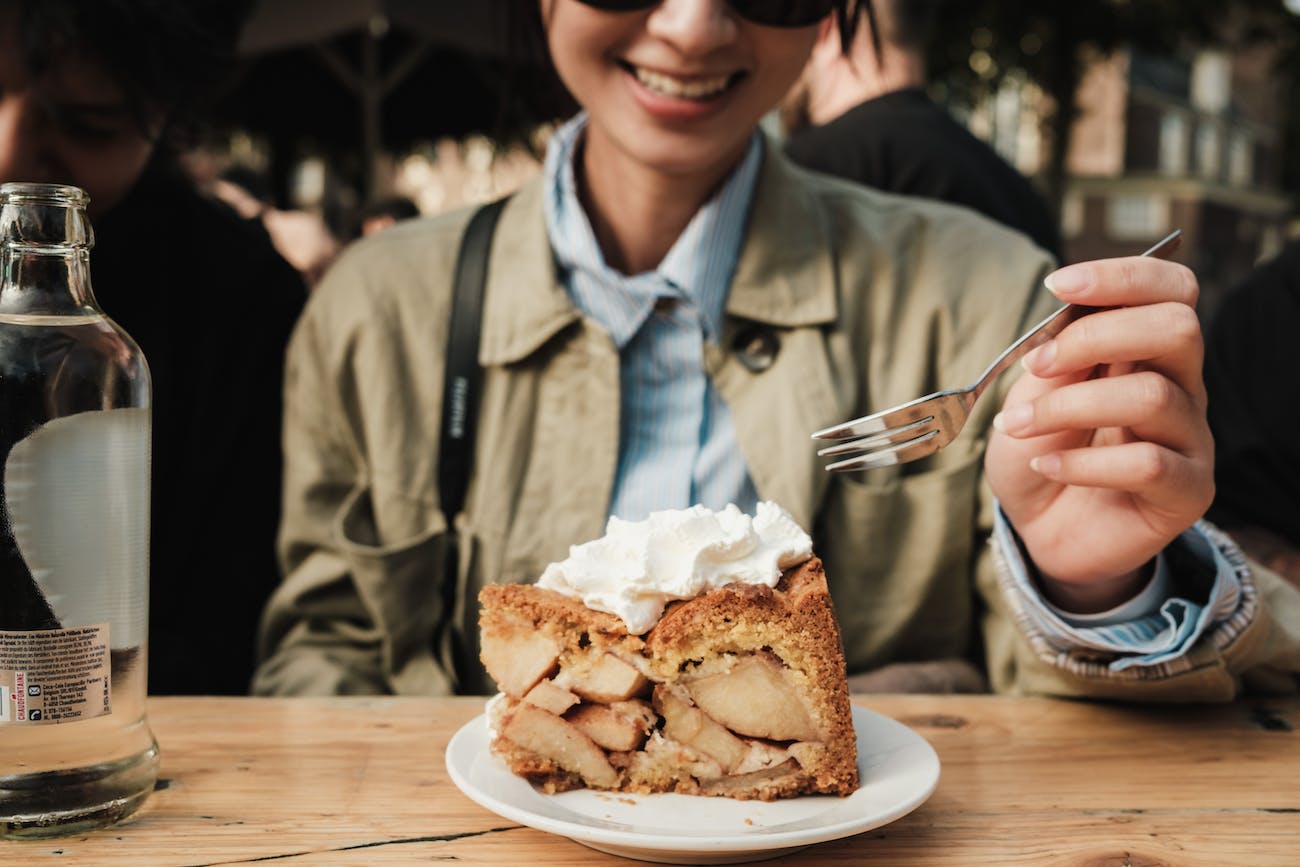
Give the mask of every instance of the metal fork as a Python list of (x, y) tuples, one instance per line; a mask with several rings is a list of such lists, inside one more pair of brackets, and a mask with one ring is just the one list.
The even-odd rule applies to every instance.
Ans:
[[(816, 440), (850, 440), (818, 451), (819, 456), (854, 456), (826, 465), (826, 471), (841, 472), (872, 469), (913, 461), (937, 452), (953, 441), (961, 431), (976, 401), (993, 381), (1030, 351), (1060, 333), (1067, 325), (1101, 308), (1066, 303), (1021, 337), (991, 363), (974, 383), (968, 388), (936, 392), (889, 409), (818, 431), (811, 436)], [(1173, 253), (1181, 243), (1181, 230), (1176, 230), (1140, 255), (1164, 258)]]

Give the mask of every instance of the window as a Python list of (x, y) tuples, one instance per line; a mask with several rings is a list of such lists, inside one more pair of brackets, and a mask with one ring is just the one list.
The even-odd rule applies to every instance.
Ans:
[(1197, 174), (1206, 179), (1219, 178), (1221, 171), (1221, 157), (1220, 130), (1216, 123), (1209, 121), (1203, 121), (1197, 128), (1195, 147), (1196, 153), (1196, 168)]
[(1199, 110), (1214, 114), (1222, 113), (1229, 107), (1232, 83), (1232, 59), (1226, 52), (1219, 50), (1202, 50), (1196, 55), (1192, 67), (1190, 86), (1191, 103)]
[(1072, 191), (1065, 195), (1062, 206), (1061, 219), (1061, 231), (1063, 236), (1070, 239), (1078, 237), (1083, 233), (1085, 221), (1085, 203), (1083, 195), (1078, 192)]
[(1229, 151), (1229, 182), (1236, 186), (1250, 186), (1254, 176), (1254, 145), (1251, 135), (1245, 131), (1237, 131), (1232, 136)]
[(1154, 194), (1118, 194), (1111, 198), (1107, 211), (1107, 235), (1116, 240), (1143, 240), (1166, 234), (1169, 222), (1169, 204), (1165, 197)]
[(1159, 137), (1159, 148), (1158, 165), (1161, 173), (1167, 175), (1182, 175), (1187, 173), (1188, 123), (1185, 115), (1178, 111), (1167, 111), (1162, 115)]
[(996, 93), (993, 102), (994, 138), (992, 143), (995, 149), (1005, 160), (1013, 165), (1017, 163), (1018, 136), (1020, 127), (1021, 99), (1018, 83), (1009, 80), (1000, 87)]

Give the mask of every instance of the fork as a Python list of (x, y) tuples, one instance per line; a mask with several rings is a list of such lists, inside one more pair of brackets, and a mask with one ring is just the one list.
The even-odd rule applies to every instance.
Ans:
[[(961, 431), (976, 401), (993, 381), (1030, 351), (1059, 334), (1067, 325), (1101, 308), (1067, 303), (1022, 336), (990, 364), (975, 382), (967, 388), (939, 391), (892, 408), (818, 431), (811, 436), (815, 440), (849, 440), (820, 450), (817, 454), (824, 457), (836, 456), (846, 458), (825, 466), (827, 471), (842, 472), (873, 469), (913, 461), (935, 453), (953, 441)], [(1173, 253), (1181, 243), (1181, 230), (1176, 230), (1140, 255), (1164, 258)]]

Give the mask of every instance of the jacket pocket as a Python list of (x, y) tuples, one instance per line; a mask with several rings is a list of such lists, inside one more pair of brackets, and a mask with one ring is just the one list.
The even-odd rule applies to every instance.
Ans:
[(440, 511), (430, 505), (397, 495), (384, 496), (368, 485), (351, 491), (335, 519), (339, 550), (347, 563), (358, 593), (373, 619), (381, 647), (383, 670), (395, 693), (447, 694), (453, 691), (451, 671), (434, 651), (439, 632), (444, 629), (456, 597), (457, 577), (448, 575), (448, 564), (455, 547)]
[(968, 454), (945, 455), (947, 462), (925, 472), (874, 482), (836, 476), (815, 530), (832, 589), (850, 671), (864, 670), (890, 662), (964, 656), (970, 652), (974, 560), (983, 538), (975, 523), (979, 507), (983, 448), (973, 448)]

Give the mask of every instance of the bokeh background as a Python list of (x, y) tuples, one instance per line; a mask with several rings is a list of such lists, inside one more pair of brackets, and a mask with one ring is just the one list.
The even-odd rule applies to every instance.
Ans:
[[(1204, 288), (1200, 312), (1208, 319), (1225, 291), (1300, 229), (1300, 0), (1080, 0), (1060, 4), (1029, 0), (950, 2), (930, 49), (931, 94), (1038, 185), (1059, 217), (1067, 261), (1131, 253), (1177, 226), (1188, 236), (1181, 258), (1196, 270)], [(316, 214), (343, 244), (353, 235), (359, 206), (398, 193), (428, 214), (487, 200), (514, 189), (533, 175), (554, 120), (546, 102), (530, 90), (529, 62), (510, 49), (502, 0), (258, 0), (241, 40), (238, 71), (218, 107), (215, 123), (187, 161), (199, 181), (210, 181), (234, 165), (263, 174), (277, 207)]]

